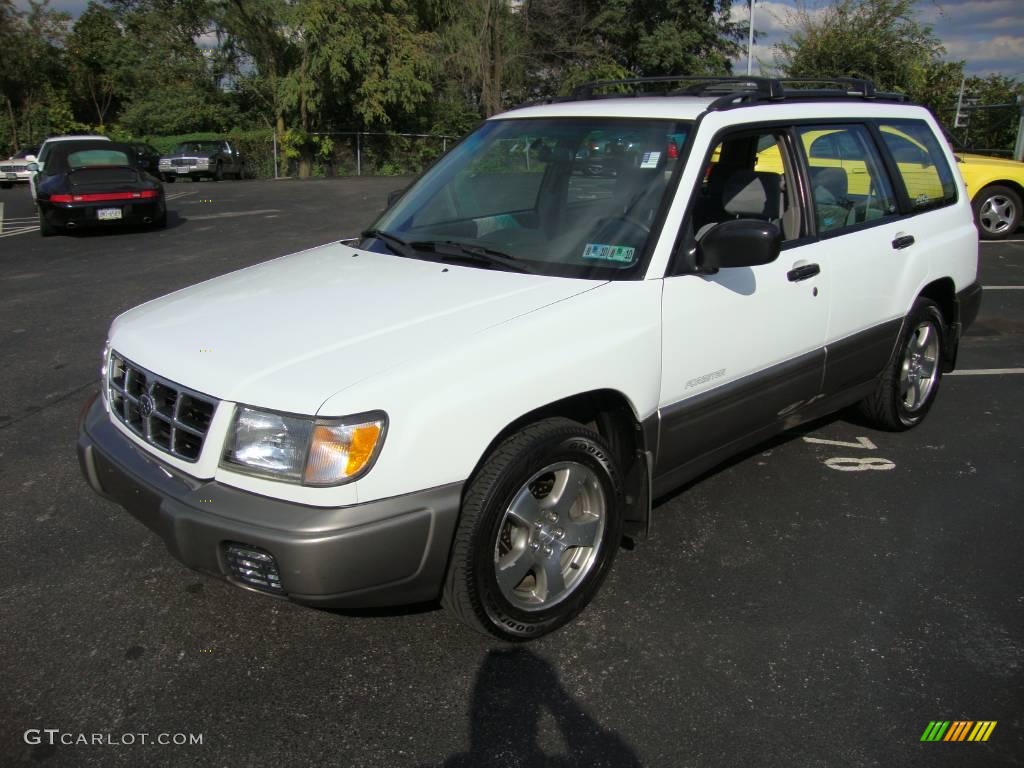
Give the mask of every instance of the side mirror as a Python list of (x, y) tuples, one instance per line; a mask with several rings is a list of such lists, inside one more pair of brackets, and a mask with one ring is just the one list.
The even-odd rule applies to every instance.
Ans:
[(387, 207), (389, 208), (393, 206), (395, 202), (399, 200), (405, 192), (407, 188), (401, 188), (403, 189), (394, 190), (388, 193), (387, 198)]
[(778, 226), (766, 221), (754, 219), (738, 219), (720, 222), (703, 235), (697, 245), (696, 266), (700, 273), (713, 273), (722, 268), (751, 267), (773, 262), (780, 253), (782, 234)]
[(33, 161), (29, 163), (27, 167), (29, 171), (34, 172), (39, 172), (39, 164)]

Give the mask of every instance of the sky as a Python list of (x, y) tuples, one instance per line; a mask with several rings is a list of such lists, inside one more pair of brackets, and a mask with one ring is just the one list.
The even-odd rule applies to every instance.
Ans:
[[(946, 48), (947, 58), (965, 60), (967, 74), (984, 75), (992, 72), (1024, 79), (1024, 0), (916, 0), (917, 20), (931, 26)], [(754, 72), (758, 73), (758, 61), (770, 68), (774, 63), (772, 46), (788, 37), (787, 20), (798, 2), (812, 10), (831, 5), (830, 0), (755, 0), (755, 27), (760, 37), (754, 48)], [(51, 0), (51, 7), (68, 12), (77, 18), (89, 0)], [(733, 16), (746, 21), (749, 0), (733, 0)], [(745, 72), (746, 56), (737, 62), (736, 72)], [(15, 6), (26, 8), (28, 0), (15, 0)]]

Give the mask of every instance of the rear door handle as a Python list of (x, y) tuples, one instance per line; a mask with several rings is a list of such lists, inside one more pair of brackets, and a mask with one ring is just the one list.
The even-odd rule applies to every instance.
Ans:
[(914, 244), (916, 239), (911, 235), (903, 235), (895, 238), (892, 242), (892, 247), (897, 250), (904, 249)]
[(820, 266), (816, 263), (812, 263), (795, 266), (787, 273), (787, 279), (792, 282), (799, 282), (810, 278), (820, 273)]

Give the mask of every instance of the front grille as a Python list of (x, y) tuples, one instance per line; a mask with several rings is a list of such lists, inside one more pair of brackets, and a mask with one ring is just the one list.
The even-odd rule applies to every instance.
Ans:
[(261, 590), (275, 594), (284, 595), (285, 593), (280, 581), (277, 563), (273, 556), (264, 550), (248, 545), (229, 542), (224, 543), (227, 562), (233, 576), (245, 584)]
[(149, 443), (178, 458), (191, 462), (197, 462), (218, 401), (162, 378), (133, 363), (112, 351), (108, 371), (108, 400), (111, 411), (122, 423)]
[(193, 166), (197, 164), (197, 159), (172, 159), (170, 163), (174, 166)]
[(27, 170), (27, 166), (15, 165), (0, 165), (0, 173), (13, 172), (23, 172)]

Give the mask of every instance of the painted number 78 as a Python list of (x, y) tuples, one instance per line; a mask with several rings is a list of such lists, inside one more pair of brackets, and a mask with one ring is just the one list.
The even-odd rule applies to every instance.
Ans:
[[(874, 470), (884, 471), (895, 469), (895, 463), (888, 459), (876, 456), (868, 457), (837, 457), (828, 458), (823, 461), (824, 465), (836, 471), (851, 472)], [(867, 437), (857, 437), (856, 442), (840, 441), (804, 436), (803, 440), (807, 443), (871, 451), (877, 450), (877, 446)]]

